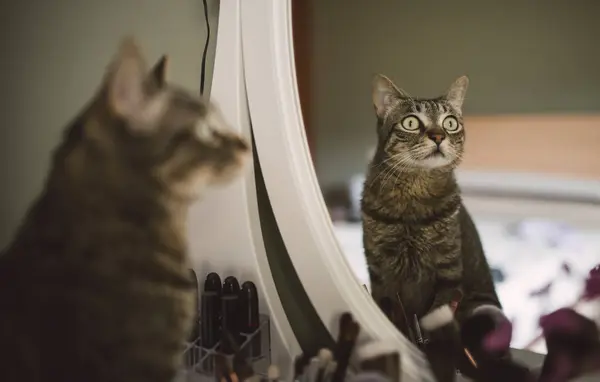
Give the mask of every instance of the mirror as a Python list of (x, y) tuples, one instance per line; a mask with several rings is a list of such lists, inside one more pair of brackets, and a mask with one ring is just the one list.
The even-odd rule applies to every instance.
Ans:
[[(377, 149), (377, 121), (372, 98), (372, 78), (375, 73), (383, 73), (408, 94), (418, 97), (442, 96), (459, 76), (468, 74), (470, 81), (463, 110), (466, 139), (463, 159), (456, 173), (463, 200), (476, 225), (504, 312), (514, 322), (513, 347), (545, 353), (544, 341), (537, 341), (539, 316), (573, 303), (581, 291), (583, 278), (600, 257), (600, 171), (598, 167), (597, 143), (600, 138), (600, 60), (596, 38), (600, 31), (594, 16), (600, 11), (600, 4), (589, 1), (576, 8), (565, 4), (540, 4), (517, 2), (492, 4), (469, 1), (448, 3), (383, 1), (361, 5), (338, 1), (309, 1), (302, 21), (296, 23), (296, 70), (307, 136), (314, 167), (341, 251), (359, 284), (370, 285), (363, 249), (363, 231), (360, 201), (367, 168)], [(385, 182), (399, 182), (400, 173), (389, 170)]]
[(397, 350), (400, 356), (402, 381), (434, 381), (423, 355), (400, 334), (378, 308), (368, 293), (356, 280), (341, 251), (328, 214), (313, 166), (300, 104), (299, 85), (294, 57), (294, 47), (292, 1), (276, 1), (241, 2), (241, 29), (245, 79), (250, 117), (258, 162), (271, 209), (276, 222), (278, 231), (296, 276), (321, 324), (325, 326), (332, 338), (337, 338), (340, 314), (350, 312), (361, 328), (358, 344), (362, 344), (366, 340), (384, 341), (383, 345)]

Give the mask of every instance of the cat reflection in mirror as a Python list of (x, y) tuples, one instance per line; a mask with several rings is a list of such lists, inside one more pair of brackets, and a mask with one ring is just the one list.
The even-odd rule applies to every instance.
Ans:
[[(477, 231), (471, 218), (463, 205), (454, 172), (463, 157), (465, 138), (462, 110), (469, 79), (465, 76), (457, 79), (443, 96), (428, 99), (411, 97), (382, 74), (374, 78), (372, 95), (377, 121), (377, 148), (368, 170), (362, 197), (363, 230), (365, 253), (369, 270), (372, 294), (377, 302), (385, 298), (396, 303), (396, 326), (410, 338), (414, 333), (413, 316), (419, 320), (430, 313), (435, 320), (436, 313), (442, 311), (440, 319), (445, 320), (444, 305), (456, 306), (455, 317), (459, 323), (475, 314), (482, 315), (490, 326), (505, 320)], [(433, 368), (444, 369), (435, 374), (448, 376), (441, 382), (454, 379), (454, 364), (449, 347), (447, 357), (430, 360)], [(460, 361), (467, 370), (470, 362), (461, 355)], [(470, 331), (483, 336), (490, 328)], [(482, 338), (476, 338), (474, 343), (479, 343)], [(462, 296), (460, 303), (455, 297)]]
[(194, 293), (186, 247), (186, 217), (188, 208), (208, 185), (226, 182), (239, 174), (249, 155), (248, 142), (228, 127), (216, 106), (165, 81), (166, 58), (161, 59), (152, 70), (147, 70), (142, 54), (134, 41), (129, 38), (123, 40), (107, 71), (97, 94), (67, 128), (62, 142), (54, 153), (50, 172), (41, 195), (31, 206), (14, 238), (0, 257), (0, 382), (60, 381), (65, 382), (170, 382), (179, 367), (184, 343), (190, 332), (194, 315)]

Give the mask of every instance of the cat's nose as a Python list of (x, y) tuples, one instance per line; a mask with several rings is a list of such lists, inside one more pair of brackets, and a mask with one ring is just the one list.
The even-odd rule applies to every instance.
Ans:
[(430, 132), (429, 134), (428, 132), (428, 137), (433, 141), (439, 146), (446, 137), (445, 138), (445, 134), (436, 132)]

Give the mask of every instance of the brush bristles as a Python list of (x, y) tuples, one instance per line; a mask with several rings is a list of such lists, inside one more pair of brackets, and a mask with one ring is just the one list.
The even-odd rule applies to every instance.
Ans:
[(279, 368), (275, 365), (271, 365), (268, 367), (267, 374), (267, 378), (272, 381), (277, 380), (280, 378), (280, 372)]
[(499, 317), (504, 317), (504, 314), (502, 310), (498, 307), (494, 305), (491, 305), (487, 304), (485, 305), (481, 305), (473, 309), (472, 313), (473, 315), (480, 314), (487, 314), (494, 317), (501, 316)]
[(294, 374), (296, 377), (299, 376), (303, 374), (310, 361), (310, 359), (306, 354), (302, 354), (296, 358), (294, 365)]
[(326, 348), (323, 348), (319, 351), (318, 356), (319, 360), (321, 363), (322, 364), (327, 364), (327, 363), (332, 361), (333, 359), (333, 354), (331, 350)]
[(427, 331), (431, 331), (446, 325), (452, 322), (454, 318), (453, 312), (449, 305), (444, 305), (438, 308), (437, 308), (426, 315), (420, 320), (421, 327)]
[(392, 354), (398, 352), (398, 348), (396, 347), (394, 343), (386, 341), (372, 341), (356, 349), (356, 355), (359, 361), (371, 360), (375, 358)]

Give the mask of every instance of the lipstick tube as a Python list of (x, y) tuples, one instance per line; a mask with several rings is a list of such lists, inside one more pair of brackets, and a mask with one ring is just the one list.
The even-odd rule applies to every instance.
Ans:
[(194, 287), (194, 320), (191, 332), (187, 342), (194, 343), (199, 339), (200, 333), (200, 328), (199, 305), (199, 291), (198, 280), (195, 271), (192, 269), (190, 269), (190, 277), (192, 278), (192, 282)]
[(221, 334), (220, 338), (221, 344), (221, 351), (225, 354), (230, 355), (235, 353), (235, 347), (241, 345), (241, 338), (239, 328), (239, 321), (238, 317), (239, 311), (239, 300), (240, 286), (238, 281), (234, 276), (229, 276), (224, 280), (222, 289), (221, 304)]
[(202, 294), (201, 301), (201, 346), (206, 349), (213, 349), (219, 340), (219, 312), (215, 308), (220, 306), (219, 293), (212, 291), (207, 291)]
[(240, 293), (239, 322), (239, 329), (242, 334), (248, 335), (255, 334), (250, 343), (245, 346), (247, 346), (246, 353), (249, 358), (259, 357), (262, 352), (261, 345), (261, 333), (256, 333), (255, 332), (259, 329), (260, 323), (259, 316), (258, 295), (256, 287), (254, 283), (250, 281), (246, 281), (242, 285)]
[(221, 293), (221, 281), (220, 277), (217, 273), (213, 272), (210, 272), (206, 277), (204, 285), (204, 291), (211, 291)]

